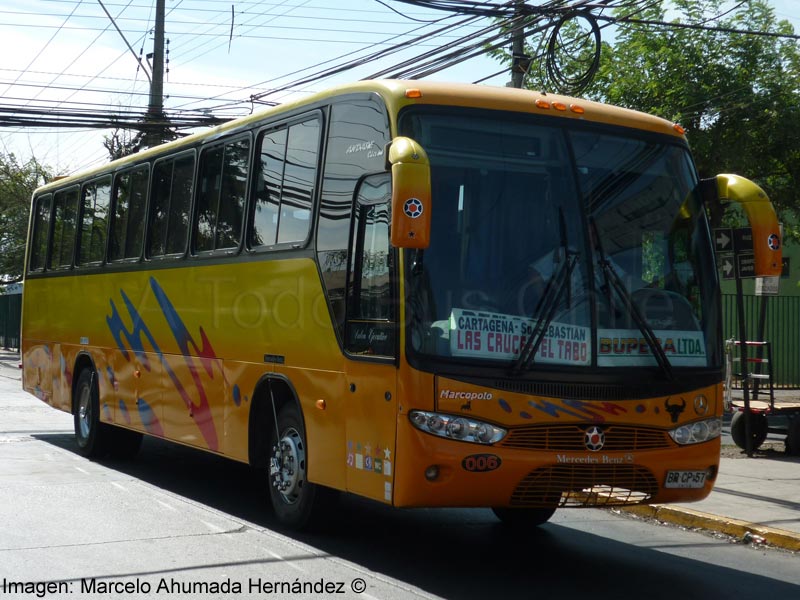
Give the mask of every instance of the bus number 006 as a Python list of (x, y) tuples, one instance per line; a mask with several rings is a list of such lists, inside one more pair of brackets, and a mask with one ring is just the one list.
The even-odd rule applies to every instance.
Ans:
[(498, 456), (490, 454), (475, 454), (465, 457), (462, 461), (462, 467), (466, 470), (472, 472), (483, 472), (495, 470), (501, 465), (501, 460)]

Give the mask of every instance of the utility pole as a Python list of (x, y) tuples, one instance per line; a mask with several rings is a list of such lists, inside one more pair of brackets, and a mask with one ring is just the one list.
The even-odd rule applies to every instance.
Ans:
[(524, 16), (525, 0), (515, 0), (515, 5), (514, 30), (512, 33), (512, 54), (511, 87), (518, 88), (522, 88), (524, 84), (524, 77), (530, 64), (530, 58), (525, 53)]
[(145, 119), (145, 124), (151, 123), (152, 127), (147, 129), (144, 139), (144, 147), (151, 147), (162, 143), (165, 139), (166, 127), (164, 123), (166, 119), (163, 110), (164, 49), (165, 43), (165, 0), (157, 0), (154, 33), (154, 45), (151, 64), (152, 76), (149, 99), (149, 103)]

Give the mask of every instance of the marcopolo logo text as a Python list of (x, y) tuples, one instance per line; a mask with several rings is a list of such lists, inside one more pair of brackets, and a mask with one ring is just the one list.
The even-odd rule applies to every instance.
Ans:
[(440, 399), (471, 400), (492, 400), (494, 395), (490, 392), (478, 392), (456, 391), (445, 389), (440, 390)]

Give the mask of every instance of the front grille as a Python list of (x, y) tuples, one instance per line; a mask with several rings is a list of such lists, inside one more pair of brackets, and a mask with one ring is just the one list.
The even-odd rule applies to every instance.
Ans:
[(536, 469), (523, 479), (511, 495), (510, 505), (518, 507), (576, 507), (628, 505), (643, 503), (657, 494), (658, 486), (655, 478), (649, 470), (644, 467), (636, 465), (580, 465), (552, 465)]
[(592, 384), (568, 382), (557, 382), (510, 380), (497, 380), (492, 384), (495, 388), (510, 392), (552, 398), (569, 398), (598, 401), (614, 401), (622, 398), (631, 399), (639, 399), (650, 398), (656, 395), (652, 383), (636, 385), (632, 384)]
[[(566, 425), (533, 425), (513, 428), (498, 446), (517, 449), (564, 451), (585, 451), (585, 433), (588, 426)], [(619, 451), (634, 451), (663, 449), (672, 447), (668, 433), (659, 429), (627, 426), (611, 425), (603, 428), (605, 435), (604, 452)]]

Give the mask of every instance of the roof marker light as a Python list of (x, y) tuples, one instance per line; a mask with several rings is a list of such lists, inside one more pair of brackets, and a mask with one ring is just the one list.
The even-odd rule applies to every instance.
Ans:
[(566, 111), (567, 109), (567, 105), (561, 102), (553, 102), (552, 105), (553, 108), (559, 111)]
[(673, 129), (680, 134), (683, 135), (685, 134), (685, 129), (680, 124), (676, 123), (674, 124), (673, 125)]
[(585, 113), (585, 109), (581, 106), (580, 105), (570, 104), (569, 108), (570, 108), (571, 112), (578, 114), (583, 114)]
[(405, 97), (414, 99), (422, 97), (422, 93), (420, 89), (412, 88), (411, 89), (407, 89), (405, 92)]
[(542, 99), (537, 99), (535, 103), (535, 104), (538, 108), (545, 109), (549, 109), (551, 108), (551, 104), (547, 101)]

